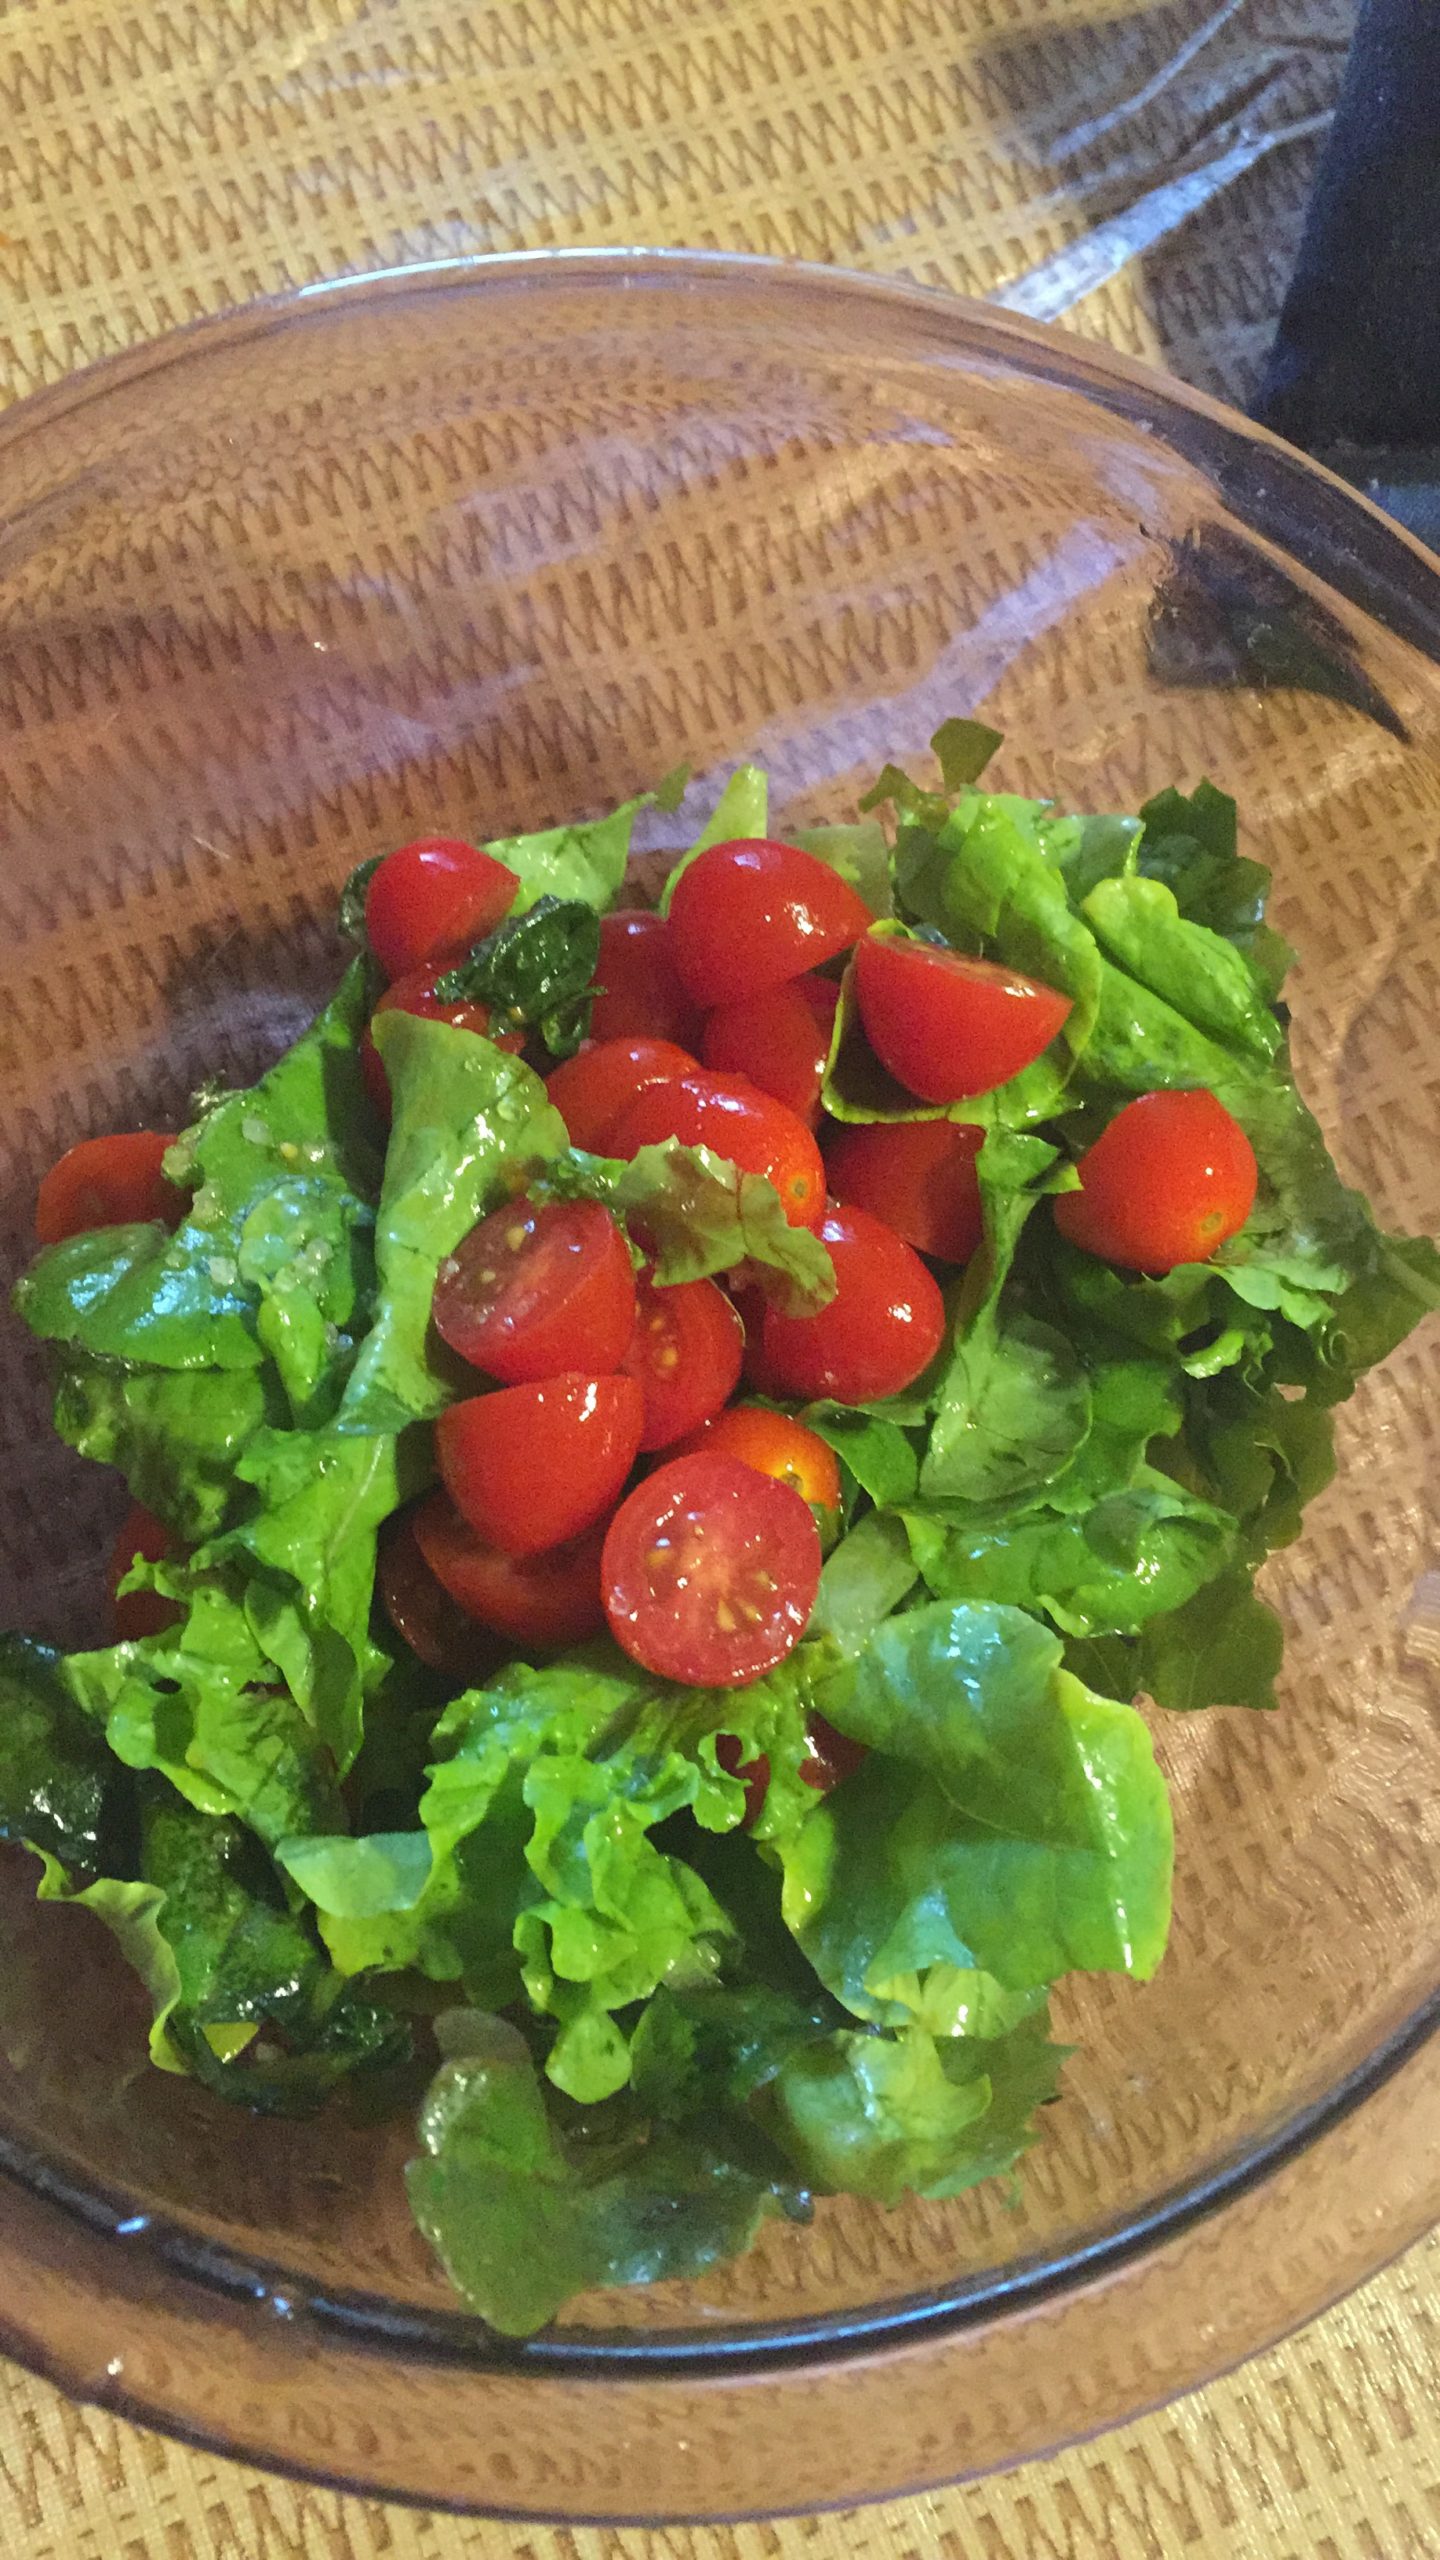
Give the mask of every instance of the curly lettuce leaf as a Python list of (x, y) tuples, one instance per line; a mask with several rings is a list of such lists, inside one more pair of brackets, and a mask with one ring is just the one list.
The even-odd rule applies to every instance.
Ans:
[(660, 1285), (677, 1284), (747, 1266), (756, 1284), (789, 1313), (814, 1314), (834, 1296), (835, 1280), (830, 1256), (817, 1235), (788, 1221), (776, 1187), (763, 1175), (743, 1171), (705, 1146), (688, 1146), (674, 1139), (641, 1148), (628, 1163), (572, 1151), (551, 1166), (542, 1187), (566, 1197), (585, 1196), (601, 1200), (624, 1223)]
[(269, 1365), (257, 1370), (139, 1368), (108, 1362), (75, 1350), (65, 1360), (57, 1382), (54, 1417), (58, 1435), (79, 1453), (121, 1470), (133, 1496), (187, 1541), (198, 1542), (218, 1532), (244, 1497), (236, 1468), (259, 1430), (286, 1421), (289, 1409), (278, 1376)]
[(777, 2139), (809, 2186), (821, 2191), (855, 2194), (892, 2207), (910, 2192), (934, 2199), (948, 2197), (1009, 2168), (1035, 2138), (1034, 2111), (1054, 2096), (1065, 2051), (1048, 2043), (1043, 2015), (992, 2038), (937, 2039), (916, 2026), (894, 2035), (848, 2032), (799, 2046), (783, 2063), (771, 2091), (768, 2118)]

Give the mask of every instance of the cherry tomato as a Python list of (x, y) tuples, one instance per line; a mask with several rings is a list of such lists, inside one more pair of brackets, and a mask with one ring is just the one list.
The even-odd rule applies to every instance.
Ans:
[(628, 1104), (612, 1127), (608, 1143), (612, 1154), (629, 1160), (644, 1146), (674, 1138), (687, 1145), (703, 1145), (744, 1171), (766, 1175), (778, 1191), (789, 1223), (815, 1227), (824, 1213), (825, 1169), (812, 1133), (785, 1107), (741, 1077), (724, 1078), (698, 1073), (648, 1087)]
[(610, 1132), (626, 1105), (641, 1091), (696, 1071), (698, 1062), (692, 1054), (666, 1040), (644, 1037), (621, 1037), (589, 1044), (553, 1070), (547, 1081), (548, 1096), (564, 1120), (572, 1145), (594, 1152), (607, 1153)]
[(725, 1292), (709, 1277), (658, 1288), (646, 1273), (638, 1281), (636, 1322), (622, 1365), (643, 1391), (644, 1419), (639, 1446), (646, 1451), (667, 1448), (697, 1429), (726, 1403), (739, 1378), (743, 1353), (742, 1324)]
[(681, 982), (696, 1002), (707, 1007), (732, 1003), (776, 987), (850, 947), (865, 933), (873, 918), (852, 887), (817, 856), (775, 840), (744, 839), (713, 845), (697, 856), (676, 882), (669, 913), (672, 956)]
[(1257, 1184), (1256, 1158), (1244, 1130), (1208, 1090), (1158, 1091), (1127, 1103), (1079, 1161), (1081, 1189), (1055, 1196), (1055, 1223), (1072, 1245), (1136, 1271), (1162, 1273), (1181, 1263), (1206, 1260), (1243, 1226), (1253, 1206)]
[(426, 965), (452, 961), (489, 933), (508, 913), (520, 884), (517, 875), (493, 856), (462, 840), (431, 836), (410, 842), (386, 856), (371, 878), (366, 896), (366, 932), (372, 948), (389, 980), (401, 979)]
[(612, 1509), (640, 1447), (646, 1400), (635, 1378), (625, 1375), (597, 1376), (571, 1370), (540, 1383), (512, 1386), (450, 1406), (436, 1425), (436, 1452), (442, 1479), (458, 1510), (481, 1538), (513, 1556), (528, 1557), (573, 1540)]
[(636, 1289), (629, 1248), (614, 1218), (598, 1201), (537, 1202), (521, 1197), (488, 1214), (440, 1266), (432, 1306), (433, 1321), (443, 1340), (464, 1360), (511, 1386), (538, 1382), (564, 1371), (584, 1368), (598, 1374), (620, 1367), (636, 1319)]
[(380, 1539), (377, 1580), (382, 1603), (392, 1626), (424, 1665), (466, 1687), (479, 1682), (497, 1667), (502, 1655), (493, 1636), (479, 1627), (434, 1574), (421, 1552), (412, 1515), (402, 1513), (386, 1524)]
[(830, 1192), (836, 1200), (864, 1208), (885, 1222), (918, 1251), (955, 1263), (967, 1262), (982, 1238), (983, 1222), (976, 1162), (984, 1133), (978, 1126), (941, 1121), (850, 1125), (834, 1131), (825, 1153)]
[(700, 1034), (700, 1014), (681, 984), (675, 969), (668, 921), (657, 914), (638, 909), (619, 909), (600, 920), (600, 950), (594, 979), (601, 992), (594, 998), (590, 1035), (598, 1042), (646, 1037), (694, 1050)]
[(606, 1614), (616, 1641), (644, 1667), (660, 1676), (703, 1686), (743, 1685), (785, 1659), (805, 1630), (818, 1590), (821, 1560), (820, 1537), (810, 1509), (794, 1489), (731, 1458), (700, 1453), (663, 1464), (623, 1501), (606, 1534), (602, 1570)]
[(806, 976), (756, 996), (716, 1008), (707, 1018), (702, 1043), (704, 1065), (726, 1074), (739, 1074), (792, 1111), (812, 1129), (819, 1123), (821, 1090), (839, 991), (831, 982)]
[(787, 1317), (771, 1304), (765, 1310), (762, 1340), (763, 1371), (783, 1394), (806, 1400), (826, 1396), (847, 1403), (867, 1403), (900, 1392), (920, 1374), (937, 1351), (944, 1331), (944, 1307), (937, 1284), (919, 1256), (892, 1230), (864, 1209), (832, 1204), (819, 1231), (830, 1252), (837, 1282), (835, 1298), (814, 1317)]
[(812, 1754), (800, 1767), (799, 1777), (820, 1792), (828, 1792), (856, 1769), (867, 1756), (867, 1747), (842, 1734), (821, 1713), (812, 1710), (807, 1720), (807, 1732)]
[[(478, 1000), (441, 998), (436, 992), (436, 981), (446, 973), (446, 962), (410, 973), (387, 988), (377, 1001), (374, 1012), (397, 1008), (420, 1018), (438, 1020), (481, 1036), (492, 1037), (498, 1047), (513, 1054), (523, 1047), (523, 1033), (516, 1030), (492, 1032), (489, 1009)], [(389, 1080), (368, 1026), (361, 1042), (361, 1067), (367, 1091), (376, 1110), (388, 1120), (391, 1109)]]
[(838, 1457), (815, 1431), (791, 1417), (758, 1406), (732, 1405), (719, 1412), (675, 1452), (676, 1456), (701, 1450), (731, 1456), (793, 1487), (807, 1503), (822, 1510), (837, 1510), (842, 1497)]
[(35, 1224), (39, 1243), (47, 1246), (79, 1233), (106, 1226), (155, 1221), (174, 1226), (184, 1214), (187, 1196), (165, 1180), (161, 1163), (174, 1138), (154, 1131), (135, 1131), (82, 1140), (66, 1152), (42, 1179), (36, 1199)]
[(770, 1778), (769, 1756), (763, 1753), (746, 1762), (742, 1756), (744, 1747), (740, 1737), (732, 1733), (720, 1733), (715, 1738), (715, 1754), (717, 1762), (724, 1771), (742, 1781), (746, 1790), (742, 1826), (751, 1829), (762, 1813)]
[(167, 1527), (142, 1504), (133, 1503), (126, 1515), (110, 1557), (107, 1577), (113, 1608), (114, 1637), (116, 1642), (131, 1642), (160, 1633), (177, 1623), (182, 1613), (178, 1605), (152, 1590), (137, 1590), (120, 1596), (118, 1588), (138, 1556), (149, 1562), (179, 1561), (185, 1551)]
[(601, 1630), (606, 1622), (600, 1586), (604, 1531), (599, 1526), (568, 1545), (520, 1559), (482, 1541), (460, 1515), (442, 1488), (426, 1498), (414, 1515), (414, 1534), (425, 1562), (466, 1614), (513, 1644), (547, 1650), (578, 1644)]
[(947, 1103), (993, 1090), (1038, 1058), (1058, 1033), (1072, 1009), (1072, 999), (1057, 990), (1000, 965), (917, 940), (870, 934), (857, 947), (854, 964), (856, 1000), (867, 1039), (882, 1064), (911, 1092), (928, 1102)]

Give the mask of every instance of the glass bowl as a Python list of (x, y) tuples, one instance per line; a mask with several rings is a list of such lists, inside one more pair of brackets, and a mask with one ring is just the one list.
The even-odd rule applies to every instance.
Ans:
[[(976, 711), (1007, 733), (997, 777), (1083, 808), (1123, 807), (1205, 773), (1239, 796), (1249, 846), (1276, 867), (1276, 919), (1302, 953), (1294, 991), (1300, 1072), (1343, 1164), (1393, 1224), (1439, 1223), (1440, 575), (1425, 554), (1333, 479), (1201, 397), (1062, 336), (921, 290), (737, 259), (602, 252), (438, 266), (311, 291), (202, 326), (73, 380), (0, 420), (0, 959), (5, 1257), (22, 1262), (36, 1177), (71, 1139), (111, 1125), (178, 1125), (202, 1076), (249, 1077), (296, 1030), (334, 974), (333, 893), (356, 860), (423, 828), (493, 836), (601, 808), (691, 758), (696, 792), (743, 757), (772, 767), (782, 822), (841, 815), (887, 755), (919, 756), (943, 716)], [(1434, 1329), (1375, 1373), (1343, 1417), (1341, 1476), (1267, 1580), (1290, 1633), (1281, 1712), (1155, 1720), (1178, 1811), (1177, 1925), (1158, 1980), (1062, 1989), (1058, 2027), (1078, 2050), (1017, 2185), (893, 2212), (834, 2202), (705, 2284), (591, 2298), (529, 2345), (500, 2344), (457, 2309), (408, 2224), (400, 2177), (409, 2127), (258, 2123), (144, 2066), (139, 1996), (97, 1924), (35, 1904), (24, 1852), (0, 1860), (7, 1954), (0, 1990), (0, 2342), (77, 2393), (255, 2460), (429, 2502), (568, 2517), (718, 2516), (891, 2494), (1013, 2459), (1126, 2417), (1274, 2339), (1410, 2241), (1437, 2209), (1434, 1905), (1440, 1584), (1428, 1498), (1440, 1472)], [(99, 1566), (120, 1496), (49, 1435), (42, 1361), (5, 1317), (0, 1621), (82, 1642), (97, 1629)]]

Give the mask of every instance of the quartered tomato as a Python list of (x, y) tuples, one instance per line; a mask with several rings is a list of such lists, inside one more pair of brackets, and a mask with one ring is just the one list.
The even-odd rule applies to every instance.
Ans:
[(534, 1383), (575, 1368), (603, 1374), (618, 1367), (629, 1344), (636, 1318), (636, 1288), (629, 1249), (615, 1219), (598, 1201), (541, 1202), (521, 1197), (485, 1217), (440, 1266), (432, 1307), (434, 1323), (443, 1340), (463, 1359), (508, 1384)]
[(161, 1132), (137, 1131), (86, 1139), (71, 1147), (44, 1176), (36, 1196), (35, 1225), (39, 1243), (49, 1246), (72, 1235), (107, 1226), (155, 1221), (174, 1226), (184, 1213), (187, 1196), (163, 1178), (162, 1161), (174, 1138)]
[(682, 986), (674, 965), (668, 921), (657, 914), (637, 909), (618, 909), (600, 920), (600, 949), (594, 979), (601, 992), (594, 998), (590, 1034), (598, 1042), (645, 1037), (694, 1049), (700, 1032), (700, 1013)]
[(513, 1556), (528, 1557), (575, 1539), (612, 1508), (639, 1451), (646, 1403), (639, 1383), (628, 1375), (601, 1376), (570, 1371), (537, 1383), (506, 1388), (450, 1406), (436, 1424), (436, 1451), (442, 1479), (457, 1509), (483, 1540)]
[(412, 841), (386, 856), (372, 876), (366, 894), (366, 933), (381, 966), (390, 980), (402, 978), (429, 964), (451, 962), (490, 932), (508, 913), (520, 884), (517, 875), (493, 856), (463, 840), (432, 836)]
[(399, 1514), (386, 1524), (380, 1539), (376, 1584), (389, 1622), (423, 1664), (438, 1673), (466, 1687), (480, 1681), (496, 1668), (501, 1655), (497, 1640), (464, 1611), (432, 1571), (421, 1552), (411, 1514)]
[(184, 1551), (168, 1527), (140, 1503), (131, 1504), (111, 1552), (107, 1578), (113, 1607), (114, 1636), (117, 1642), (133, 1642), (162, 1632), (178, 1622), (181, 1612), (177, 1604), (150, 1590), (139, 1590), (120, 1595), (118, 1588), (139, 1556), (150, 1563), (179, 1560)]
[(876, 1057), (908, 1091), (929, 1102), (946, 1103), (982, 1094), (1002, 1084), (1043, 1054), (1073, 1009), (1071, 997), (999, 964), (962, 955), (937, 945), (893, 935), (868, 934), (855, 950), (854, 985), (862, 1026)]
[(739, 1074), (780, 1102), (813, 1129), (820, 1119), (820, 1096), (839, 992), (834, 983), (808, 975), (753, 997), (715, 1008), (706, 1019), (702, 1042), (704, 1065), (726, 1074)]
[(829, 1188), (834, 1199), (863, 1208), (882, 1220), (916, 1250), (956, 1264), (967, 1262), (982, 1238), (983, 1220), (976, 1163), (984, 1132), (974, 1125), (935, 1121), (848, 1125), (833, 1132), (825, 1150)]
[(605, 1533), (598, 1527), (570, 1544), (520, 1559), (482, 1541), (463, 1519), (442, 1488), (426, 1498), (414, 1515), (414, 1535), (425, 1563), (468, 1616), (518, 1646), (546, 1651), (578, 1644), (604, 1627), (605, 1615), (601, 1591), (601, 1559)]
[(921, 1258), (893, 1231), (863, 1209), (832, 1204), (818, 1232), (830, 1253), (836, 1277), (836, 1297), (816, 1315), (800, 1318), (784, 1315), (772, 1304), (765, 1311), (761, 1349), (762, 1373), (776, 1392), (803, 1400), (829, 1396), (845, 1403), (866, 1403), (901, 1392), (922, 1372), (937, 1351), (944, 1332), (944, 1306), (938, 1286)]
[(823, 1215), (825, 1178), (823, 1164), (812, 1133), (795, 1114), (741, 1077), (724, 1078), (699, 1072), (643, 1090), (622, 1112), (610, 1132), (609, 1149), (615, 1155), (629, 1160), (644, 1146), (674, 1138), (687, 1145), (704, 1145), (745, 1171), (763, 1174), (775, 1184), (790, 1224), (814, 1227)]
[(1079, 1161), (1081, 1189), (1055, 1196), (1055, 1225), (1074, 1246), (1126, 1267), (1159, 1275), (1180, 1263), (1204, 1261), (1243, 1226), (1253, 1207), (1257, 1184), (1256, 1158), (1245, 1131), (1209, 1090), (1158, 1091), (1127, 1103)]
[(749, 839), (716, 844), (701, 852), (682, 873), (672, 895), (669, 917), (671, 952), (682, 983), (697, 1003), (710, 1007), (739, 1001), (776, 987), (851, 947), (873, 921), (854, 889), (819, 857), (777, 840)]
[(816, 1432), (792, 1417), (756, 1405), (728, 1405), (687, 1441), (677, 1455), (701, 1450), (733, 1457), (793, 1487), (808, 1504), (825, 1511), (837, 1510), (842, 1496), (839, 1463), (835, 1453)]
[(597, 1153), (608, 1153), (610, 1132), (628, 1103), (650, 1086), (672, 1082), (697, 1070), (698, 1061), (691, 1053), (667, 1040), (639, 1036), (611, 1038), (589, 1044), (555, 1068), (547, 1080), (547, 1093), (564, 1121), (573, 1146)]
[(668, 1461), (625, 1498), (606, 1534), (602, 1571), (606, 1614), (615, 1639), (634, 1659), (659, 1676), (707, 1687), (748, 1684), (785, 1658), (804, 1632), (818, 1591), (822, 1552), (816, 1524), (806, 1503), (794, 1489), (732, 1458), (702, 1453)]
[(697, 1430), (726, 1403), (739, 1379), (743, 1352), (743, 1333), (740, 1319), (725, 1292), (710, 1278), (658, 1287), (646, 1273), (638, 1281), (636, 1322), (622, 1365), (643, 1391), (644, 1417), (640, 1446), (645, 1451), (664, 1449)]
[[(438, 1020), (480, 1036), (493, 1037), (496, 1046), (510, 1053), (518, 1052), (523, 1044), (523, 1034), (517, 1031), (492, 1032), (489, 1009), (478, 1000), (444, 998), (436, 994), (437, 980), (446, 974), (448, 963), (441, 962), (398, 979), (382, 993), (374, 1009), (376, 1014), (388, 1009), (400, 1009), (420, 1018)], [(391, 1101), (388, 1077), (368, 1026), (361, 1042), (361, 1067), (367, 1091), (377, 1111), (386, 1119), (390, 1117)]]

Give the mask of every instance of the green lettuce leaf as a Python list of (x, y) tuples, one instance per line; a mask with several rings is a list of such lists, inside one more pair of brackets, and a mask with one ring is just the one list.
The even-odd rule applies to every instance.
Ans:
[(828, 1252), (814, 1232), (788, 1223), (778, 1192), (765, 1176), (741, 1171), (708, 1148), (670, 1140), (640, 1149), (629, 1163), (572, 1152), (552, 1164), (540, 1187), (558, 1195), (597, 1197), (624, 1223), (662, 1285), (685, 1282), (748, 1265), (755, 1284), (791, 1314), (814, 1314), (834, 1296), (835, 1278)]
[(269, 1364), (258, 1370), (136, 1368), (94, 1358), (77, 1349), (66, 1356), (57, 1382), (54, 1418), (58, 1435), (81, 1454), (120, 1469), (133, 1495), (185, 1540), (198, 1542), (220, 1531), (244, 1495), (235, 1470), (261, 1426), (282, 1424), (289, 1411), (278, 1377)]
[(485, 849), (517, 874), (520, 884), (511, 911), (518, 916), (545, 898), (582, 902), (602, 913), (614, 903), (625, 877), (635, 819), (647, 807), (670, 804), (668, 792), (641, 794), (602, 818), (490, 841)]
[(776, 2076), (768, 2117), (778, 2140), (808, 2185), (820, 2191), (852, 2193), (893, 2207), (908, 2193), (945, 2198), (1008, 2168), (1035, 2137), (1032, 2113), (1054, 2095), (1064, 2051), (1047, 2043), (1043, 2016), (992, 2039), (939, 2040), (914, 2027), (894, 2036), (848, 2031), (793, 2051)]

